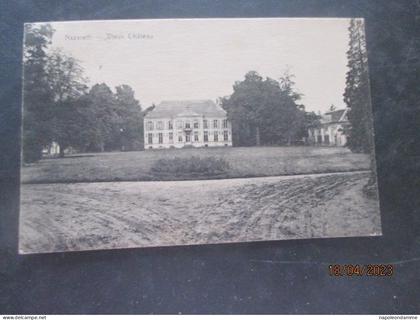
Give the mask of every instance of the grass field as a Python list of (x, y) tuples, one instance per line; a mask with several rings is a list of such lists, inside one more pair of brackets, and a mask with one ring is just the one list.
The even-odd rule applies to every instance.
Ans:
[(197, 179), (187, 175), (174, 177), (169, 175), (163, 178), (154, 176), (151, 172), (152, 165), (160, 159), (181, 158), (188, 159), (192, 156), (203, 157), (214, 157), (223, 159), (229, 163), (229, 170), (216, 178), (234, 178), (257, 177), (287, 175), (314, 173), (343, 172), (359, 170), (368, 170), (370, 166), (369, 156), (364, 154), (355, 154), (344, 148), (318, 147), (259, 147), (235, 148), (176, 149), (132, 152), (119, 152), (75, 155), (60, 159), (45, 159), (22, 168), (21, 177), (23, 183), (77, 182), (124, 181), (177, 180)]
[(380, 235), (381, 231), (378, 200), (364, 196), (362, 189), (369, 178), (369, 172), (345, 173), (218, 180), (131, 182), (81, 183), (67, 184), (23, 184), (21, 191), (20, 247), (21, 253), (101, 249), (192, 244), (329, 237)]

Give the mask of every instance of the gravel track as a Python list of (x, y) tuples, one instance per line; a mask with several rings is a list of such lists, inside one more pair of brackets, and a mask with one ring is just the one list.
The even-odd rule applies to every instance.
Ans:
[(219, 180), (139, 182), (114, 182), (57, 184), (21, 185), (20, 249), (22, 253), (157, 246), (290, 239), (320, 237), (381, 235), (379, 208), (377, 199), (368, 198), (361, 192), (370, 175), (366, 170), (360, 172)]

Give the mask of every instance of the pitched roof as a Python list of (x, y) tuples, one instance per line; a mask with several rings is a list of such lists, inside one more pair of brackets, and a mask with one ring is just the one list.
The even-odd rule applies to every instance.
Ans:
[(226, 113), (221, 107), (217, 105), (211, 100), (187, 100), (183, 101), (163, 101), (159, 104), (152, 110), (145, 115), (145, 118), (163, 118), (204, 116), (209, 117), (225, 117)]
[(339, 109), (341, 110), (336, 110), (325, 113), (325, 114), (328, 118), (328, 122), (334, 122), (345, 121), (348, 119), (342, 119), (345, 114), (347, 110), (348, 109)]

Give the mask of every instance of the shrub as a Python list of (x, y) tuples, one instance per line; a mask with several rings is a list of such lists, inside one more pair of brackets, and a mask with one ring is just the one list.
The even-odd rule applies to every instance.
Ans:
[(187, 159), (178, 157), (162, 159), (157, 160), (152, 166), (150, 172), (154, 179), (162, 179), (166, 180), (175, 179), (189, 179), (212, 178), (220, 178), (227, 177), (229, 167), (229, 163), (222, 158), (210, 157), (202, 157), (193, 156)]

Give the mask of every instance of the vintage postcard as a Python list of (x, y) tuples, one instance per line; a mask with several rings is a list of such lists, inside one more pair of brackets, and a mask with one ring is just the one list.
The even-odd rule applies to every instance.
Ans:
[(363, 19), (341, 18), (248, 18), (244, 19), (174, 19), (47, 22), (25, 24), (23, 67), (23, 108), (20, 227), (19, 243), (20, 253), (32, 253), (275, 240), (382, 235), (376, 177), (367, 54)]

